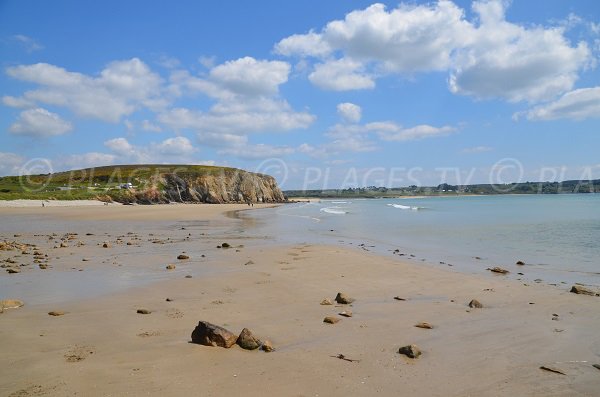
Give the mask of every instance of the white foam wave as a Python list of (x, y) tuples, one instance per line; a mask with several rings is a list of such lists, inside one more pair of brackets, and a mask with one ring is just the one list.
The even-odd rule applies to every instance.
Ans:
[(327, 207), (325, 208), (321, 208), (320, 211), (323, 212), (331, 214), (342, 215), (343, 215), (348, 213), (339, 207)]
[(409, 210), (418, 210), (422, 208), (422, 207), (413, 206), (409, 206), (398, 204), (388, 204), (386, 205), (391, 206), (398, 209)]

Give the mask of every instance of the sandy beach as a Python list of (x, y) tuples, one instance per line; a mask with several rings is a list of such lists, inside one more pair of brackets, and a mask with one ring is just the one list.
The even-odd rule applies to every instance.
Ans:
[[(87, 206), (0, 208), (0, 242), (6, 242), (0, 256), (4, 269), (19, 269), (17, 273), (0, 272), (0, 300), (23, 300), (23, 307), (6, 309), (0, 315), (0, 396), (142, 395), (357, 396), (597, 396), (600, 385), (600, 370), (592, 365), (600, 363), (600, 297), (569, 293), (569, 286), (528, 285), (496, 274), (471, 275), (380, 256), (349, 247), (310, 244), (277, 245), (267, 236), (253, 236), (249, 226), (230, 212), (249, 208), (242, 205)], [(190, 343), (192, 332), (200, 320), (219, 325), (236, 334), (248, 327), (259, 339), (272, 341), (274, 352), (202, 346)], [(333, 301), (339, 291), (355, 299), (351, 305), (320, 305), (325, 298)], [(414, 360), (398, 353), (399, 347), (415, 343), (423, 354)], [(322, 322), (328, 315), (341, 320), (333, 325)], [(472, 299), (480, 301), (482, 308), (468, 307)], [(430, 323), (431, 329), (415, 327), (420, 322)], [(351, 311), (351, 318), (338, 314)], [(563, 373), (543, 370), (543, 366)]]

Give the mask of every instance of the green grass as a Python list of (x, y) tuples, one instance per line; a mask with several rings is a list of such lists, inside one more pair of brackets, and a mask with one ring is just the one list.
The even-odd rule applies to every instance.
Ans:
[[(130, 182), (139, 188), (145, 188), (158, 181), (159, 177), (164, 174), (173, 173), (185, 178), (191, 178), (209, 175), (229, 175), (239, 171), (234, 168), (193, 165), (167, 165), (150, 164), (146, 165), (125, 165), (109, 166), (76, 170), (51, 174), (46, 174), (23, 176), (0, 177), (0, 200), (32, 199), (37, 200), (85, 200), (110, 197), (116, 201), (121, 201), (130, 194), (127, 190), (119, 189), (119, 185)], [(68, 188), (71, 190), (61, 190), (61, 188)]]

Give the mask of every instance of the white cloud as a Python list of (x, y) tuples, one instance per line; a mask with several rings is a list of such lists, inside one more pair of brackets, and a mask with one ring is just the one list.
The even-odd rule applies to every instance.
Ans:
[(287, 56), (297, 55), (304, 57), (308, 56), (319, 57), (323, 57), (328, 55), (331, 53), (332, 49), (328, 43), (324, 39), (322, 35), (311, 31), (306, 34), (296, 34), (285, 38), (275, 45), (275, 52), (282, 55)]
[(352, 103), (341, 103), (337, 105), (337, 111), (344, 121), (355, 123), (360, 121), (362, 115), (362, 111), (361, 107)]
[(348, 58), (337, 59), (315, 65), (314, 71), (309, 76), (309, 80), (315, 85), (325, 90), (342, 91), (348, 90), (371, 89), (375, 87), (375, 83), (372, 76), (365, 73), (363, 64)]
[(277, 94), (279, 86), (287, 81), (290, 70), (290, 66), (287, 62), (257, 60), (251, 57), (246, 57), (235, 60), (226, 62), (211, 69), (210, 74), (210, 80), (218, 84), (223, 88), (236, 94), (248, 96), (260, 96)]
[(103, 166), (115, 164), (117, 159), (117, 156), (110, 154), (95, 152), (91, 152), (89, 153), (68, 155), (55, 162), (57, 169), (79, 169)]
[(193, 145), (189, 139), (185, 137), (179, 136), (180, 137), (169, 138), (153, 146), (151, 150), (159, 155), (170, 156), (181, 156), (185, 157), (190, 155), (196, 152), (197, 150)]
[(66, 133), (72, 130), (72, 125), (68, 122), (60, 118), (58, 114), (50, 112), (47, 109), (40, 108), (26, 110), (21, 112), (17, 120), (9, 127), (9, 131), (14, 134), (35, 137), (45, 137), (61, 135)]
[(464, 11), (451, 1), (441, 0), (433, 4), (412, 5), (401, 3), (397, 8), (389, 10), (382, 4), (374, 4), (364, 9), (351, 12), (344, 19), (330, 22), (319, 32), (311, 31), (304, 35), (295, 35), (285, 38), (275, 45), (275, 51), (286, 56), (312, 57), (320, 60), (309, 75), (310, 81), (322, 89), (333, 90), (347, 90), (373, 88), (377, 77), (396, 73), (406, 77), (418, 72), (449, 71), (449, 88), (453, 93), (481, 98), (499, 98), (515, 102), (548, 100), (571, 89), (580, 71), (596, 65), (587, 44), (581, 41), (573, 46), (565, 36), (566, 27), (527, 26), (506, 21), (505, 11), (510, 2), (502, 0), (475, 1), (473, 5), (474, 17), (472, 22), (466, 19)]
[[(577, 120), (581, 120), (589, 118), (600, 118), (600, 87), (593, 87), (574, 90), (565, 94), (557, 100), (549, 103), (538, 106), (524, 113), (527, 119), (536, 121), (543, 120), (570, 119)], [(517, 113), (513, 118), (517, 119), (523, 114)]]
[(160, 122), (173, 129), (192, 129), (202, 133), (211, 132), (216, 132), (234, 134), (243, 134), (259, 132), (279, 132), (308, 127), (314, 120), (314, 116), (306, 112), (294, 112), (286, 102), (263, 98), (245, 102), (223, 102), (216, 105), (207, 112), (198, 111), (184, 108), (175, 108), (158, 116)]
[(513, 102), (522, 101), (538, 101), (550, 99), (571, 89), (577, 79), (579, 70), (591, 64), (591, 53), (586, 43), (580, 42), (573, 48), (564, 36), (564, 28), (524, 27), (505, 21), (505, 7), (507, 3), (499, 1), (474, 2), (473, 9), (479, 15), (480, 25), (473, 33), (473, 42), (465, 48), (458, 51), (457, 60), (449, 80), (450, 90), (454, 93), (474, 96), (480, 98), (490, 98), (499, 97)]
[(25, 161), (25, 159), (19, 155), (13, 153), (7, 152), (0, 152), (0, 175), (15, 175), (19, 174), (19, 170)]
[(462, 151), (462, 153), (468, 154), (472, 154), (488, 152), (493, 150), (493, 148), (488, 146), (478, 146), (474, 147), (464, 148)]
[(153, 123), (146, 119), (142, 121), (142, 127), (141, 125), (142, 130), (152, 132), (161, 132), (162, 130), (162, 128), (160, 126)]
[(224, 133), (208, 132), (202, 132), (197, 134), (198, 141), (202, 144), (211, 147), (222, 147), (241, 146), (246, 144), (249, 138), (245, 135), (240, 135)]
[(31, 52), (36, 51), (43, 49), (43, 46), (33, 39), (25, 35), (19, 34), (12, 36), (12, 38), (23, 46), (27, 52)]
[(2, 99), (3, 104), (10, 107), (21, 108), (25, 108), (34, 107), (35, 103), (31, 101), (27, 100), (23, 98), (19, 98), (11, 96), (3, 96)]
[(116, 123), (124, 116), (129, 115), (138, 109), (144, 107), (152, 109), (157, 109), (166, 105), (165, 100), (161, 98), (161, 78), (150, 70), (146, 64), (135, 57), (129, 60), (112, 62), (96, 77), (68, 71), (62, 68), (44, 63), (11, 67), (7, 68), (7, 74), (16, 79), (39, 85), (39, 88), (26, 92), (20, 100), (57, 106), (65, 107), (82, 117), (94, 118), (109, 122)]
[(436, 137), (446, 136), (457, 131), (455, 127), (448, 126), (438, 127), (427, 125), (419, 125), (409, 128), (404, 128), (401, 126), (392, 122), (373, 122), (375, 123), (370, 123), (365, 126), (368, 131), (375, 132), (383, 141), (398, 141), (400, 142), (418, 140)]
[(198, 150), (187, 137), (180, 136), (178, 137), (169, 138), (157, 143), (151, 143), (147, 145), (133, 145), (125, 138), (121, 137), (108, 140), (103, 143), (112, 153), (116, 160), (121, 163), (171, 163), (174, 161), (180, 163), (195, 163), (194, 155)]
[(134, 147), (126, 139), (121, 137), (122, 138), (116, 138), (105, 141), (104, 145), (112, 151), (121, 156), (130, 156), (134, 155), (136, 151)]

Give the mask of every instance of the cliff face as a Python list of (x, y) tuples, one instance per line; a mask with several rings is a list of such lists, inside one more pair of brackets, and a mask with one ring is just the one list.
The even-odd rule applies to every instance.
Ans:
[(135, 192), (130, 196), (132, 200), (127, 201), (143, 203), (186, 202), (218, 203), (275, 202), (282, 202), (286, 199), (272, 176), (252, 173), (240, 170), (233, 171), (205, 174), (187, 172), (179, 173), (164, 173), (157, 177), (151, 187)]

